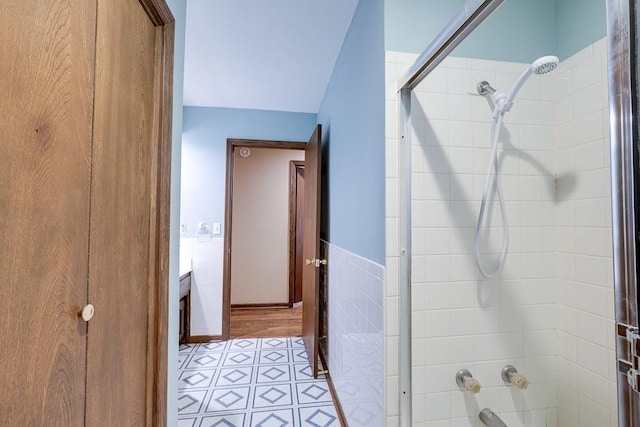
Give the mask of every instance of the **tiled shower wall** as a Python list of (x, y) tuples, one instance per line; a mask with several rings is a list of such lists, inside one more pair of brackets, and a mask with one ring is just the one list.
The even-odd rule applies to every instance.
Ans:
[(617, 426), (617, 420), (613, 293), (610, 192), (610, 180), (606, 40), (602, 39), (562, 62), (555, 74), (554, 115), (555, 167), (557, 175), (557, 195), (555, 204), (556, 266), (556, 285), (554, 289), (556, 304), (558, 407), (558, 426), (592, 425), (603, 426)]
[[(553, 406), (553, 326), (551, 322), (553, 303), (550, 289), (553, 272), (552, 258), (544, 251), (553, 247), (553, 217), (550, 213), (553, 186), (552, 169), (545, 154), (551, 152), (551, 83), (548, 77), (535, 79), (522, 92), (513, 110), (505, 119), (506, 126), (502, 136), (506, 149), (500, 159), (510, 227), (510, 247), (506, 267), (499, 279), (485, 280), (475, 271), (473, 252), (474, 232), (491, 146), (491, 106), (487, 99), (473, 94), (478, 81), (487, 80), (499, 90), (508, 90), (525, 68), (525, 64), (449, 58), (413, 92), (412, 109), (412, 336), (413, 418), (415, 425), (434, 425), (454, 423), (475, 424), (477, 412), (486, 407), (493, 408), (510, 427), (535, 419), (535, 425), (545, 425), (547, 418), (554, 419)], [(502, 234), (499, 213), (494, 204), (490, 217), (491, 233), (482, 249), (485, 263), (491, 266), (497, 258)], [(516, 366), (531, 382), (527, 393), (505, 387), (500, 376), (501, 367), (508, 364)], [(455, 373), (462, 368), (470, 370), (484, 388), (474, 396), (460, 392), (455, 382)]]
[(328, 346), (328, 367), (349, 426), (356, 427), (382, 427), (383, 413), (383, 298), (384, 268), (376, 263), (323, 241), (328, 258)]
[(182, 238), (180, 244), (181, 257), (191, 257), (192, 272), (191, 295), (191, 336), (220, 336), (222, 332), (222, 284), (223, 262), (223, 238)]
[[(512, 111), (506, 116), (501, 161), (511, 240), (505, 271), (495, 280), (484, 279), (474, 270), (473, 250), (474, 232), (489, 156), (491, 132), (491, 109), (486, 98), (475, 95), (475, 85), (485, 79), (499, 90), (507, 91), (527, 65), (450, 57), (414, 91), (412, 103), (412, 337), (413, 425), (476, 425), (478, 410), (489, 406), (511, 426), (580, 425), (580, 419), (615, 419), (615, 389), (610, 381), (613, 359), (607, 333), (612, 316), (610, 254), (607, 153), (603, 118), (606, 95), (606, 75), (602, 68), (602, 42), (586, 49), (598, 56), (595, 60), (582, 51), (551, 75), (532, 77), (522, 89)], [(414, 56), (387, 51), (387, 262), (385, 340), (386, 425), (397, 425), (398, 367), (397, 217), (398, 165), (396, 79), (416, 60)], [(482, 251), (489, 266), (497, 257), (501, 236), (499, 211), (492, 209), (490, 231)], [(500, 370), (506, 363), (515, 365), (532, 382), (525, 392), (503, 385)], [(475, 397), (460, 392), (453, 377), (460, 368), (468, 368), (484, 387)], [(596, 93), (596, 101), (586, 97), (586, 89)], [(595, 81), (593, 62), (600, 64)], [(585, 415), (577, 417), (582, 407)]]

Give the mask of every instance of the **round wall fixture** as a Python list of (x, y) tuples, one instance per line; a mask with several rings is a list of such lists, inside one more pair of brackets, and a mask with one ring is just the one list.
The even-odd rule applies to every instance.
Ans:
[(240, 156), (244, 158), (248, 158), (251, 154), (251, 152), (250, 148), (246, 147), (241, 147), (239, 151)]

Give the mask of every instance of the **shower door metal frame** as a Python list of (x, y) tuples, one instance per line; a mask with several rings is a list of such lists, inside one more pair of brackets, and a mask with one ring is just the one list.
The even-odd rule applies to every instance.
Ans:
[(401, 427), (412, 427), (411, 388), (411, 223), (411, 158), (410, 121), (412, 90), (453, 50), (481, 23), (505, 1), (503, 0), (468, 0), (460, 11), (436, 37), (419, 57), (409, 70), (398, 82), (398, 89), (400, 101), (399, 122), (399, 162), (400, 166), (399, 183), (399, 271), (398, 275), (399, 295), (399, 410)]
[(637, 205), (639, 172), (638, 155), (639, 132), (633, 118), (640, 112), (637, 75), (639, 58), (636, 45), (639, 31), (637, 25), (639, 16), (633, 0), (607, 0), (607, 18), (609, 91), (611, 159), (612, 219), (616, 329), (616, 349), (618, 373), (618, 422), (620, 427), (640, 427), (640, 343), (639, 328), (638, 254), (640, 210)]

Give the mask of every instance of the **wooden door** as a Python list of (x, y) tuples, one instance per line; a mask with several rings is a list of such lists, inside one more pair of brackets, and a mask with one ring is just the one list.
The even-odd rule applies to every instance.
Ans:
[[(166, 425), (166, 341), (171, 82), (173, 19), (163, 0), (90, 1), (24, 0), (0, 2), (0, 94), (0, 151), (0, 266), (3, 276), (3, 297), (0, 307), (0, 337), (5, 345), (0, 355), (0, 424), (13, 426)], [(96, 306), (97, 314), (88, 324), (78, 316), (88, 301)]]
[(83, 0), (22, 0), (0, 2), (0, 196), (0, 266), (2, 297), (0, 301), (0, 424), (8, 426), (84, 426), (86, 325), (77, 315), (87, 300), (87, 261), (89, 214), (91, 129), (92, 123), (95, 3)]
[[(164, 187), (168, 188), (168, 153), (162, 145), (161, 126), (162, 99), (167, 70), (162, 68), (166, 40), (163, 27), (157, 27), (139, 0), (102, 0), (98, 2), (94, 126), (89, 265), (89, 300), (95, 307), (95, 317), (89, 322), (87, 376), (87, 425), (131, 426), (156, 425), (166, 422), (156, 399), (161, 394), (153, 378), (164, 374), (156, 371), (159, 353), (167, 350), (159, 345), (157, 323), (159, 291), (166, 292), (166, 271), (161, 271), (167, 260), (167, 231), (159, 225), (168, 210), (168, 190), (162, 195), (160, 179), (164, 179)], [(166, 312), (159, 322), (166, 324)]]
[(302, 333), (305, 346), (314, 377), (318, 376), (319, 307), (319, 279), (320, 267), (315, 261), (320, 259), (320, 213), (321, 157), (321, 125), (318, 125), (307, 145), (305, 151), (305, 171), (303, 245), (303, 250), (305, 261), (305, 266), (303, 272), (303, 314)]

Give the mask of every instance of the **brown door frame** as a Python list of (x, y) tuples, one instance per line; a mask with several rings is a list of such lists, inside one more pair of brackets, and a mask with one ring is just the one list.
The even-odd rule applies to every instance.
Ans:
[(300, 169), (304, 170), (305, 161), (290, 160), (289, 207), (289, 308), (293, 307), (295, 300), (296, 274), (297, 270), (296, 266), (297, 242), (298, 233), (303, 232), (297, 228), (297, 217), (303, 213), (297, 209), (299, 196), (298, 179), (298, 172)]
[(154, 161), (157, 167), (155, 187), (151, 188), (151, 211), (156, 215), (150, 226), (151, 235), (156, 237), (150, 246), (150, 275), (148, 285), (148, 342), (147, 357), (148, 363), (147, 374), (147, 425), (167, 427), (168, 334), (170, 218), (172, 133), (174, 51), (175, 20), (165, 0), (138, 0), (157, 29), (156, 44), (157, 60), (155, 74), (156, 101), (154, 101), (155, 133), (158, 139), (157, 157)]
[(303, 142), (292, 142), (268, 140), (236, 139), (228, 137), (227, 142), (226, 185), (225, 196), (224, 250), (223, 269), (223, 294), (222, 327), (222, 340), (228, 340), (230, 335), (231, 285), (231, 279), (232, 215), (233, 175), (234, 169), (234, 149), (237, 147), (282, 149), (305, 150), (307, 143)]

